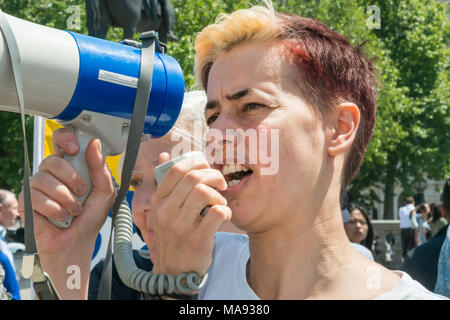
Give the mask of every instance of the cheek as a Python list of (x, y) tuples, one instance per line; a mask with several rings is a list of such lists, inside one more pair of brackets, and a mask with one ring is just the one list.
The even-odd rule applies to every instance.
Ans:
[(135, 195), (133, 196), (132, 205), (132, 215), (133, 221), (138, 228), (142, 230), (141, 231), (145, 229), (145, 219), (144, 210), (142, 202), (140, 199), (138, 192), (135, 192)]

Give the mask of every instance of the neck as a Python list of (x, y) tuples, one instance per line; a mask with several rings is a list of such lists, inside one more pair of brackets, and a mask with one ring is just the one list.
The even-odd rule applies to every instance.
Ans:
[(324, 208), (317, 213), (314, 220), (307, 223), (298, 220), (305, 219), (305, 212), (295, 212), (291, 217), (298, 217), (297, 221), (290, 220), (285, 224), (260, 233), (249, 234), (251, 258), (247, 267), (247, 280), (254, 291), (263, 299), (293, 299), (320, 298), (321, 294), (325, 288), (330, 289), (339, 275), (339, 270), (349, 265), (349, 261), (354, 261), (354, 252), (344, 231), (340, 209), (338, 203), (334, 207)]

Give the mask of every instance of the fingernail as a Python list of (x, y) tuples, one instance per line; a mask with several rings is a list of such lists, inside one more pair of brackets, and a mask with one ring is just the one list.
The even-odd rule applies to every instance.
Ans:
[(79, 205), (78, 205), (73, 209), (72, 214), (74, 216), (78, 216), (81, 212), (82, 211), (82, 207)]
[(75, 143), (71, 141), (72, 142), (68, 142), (67, 145), (68, 150), (70, 153), (74, 153), (77, 152), (77, 147)]
[(79, 185), (77, 190), (77, 194), (80, 196), (82, 196), (86, 193), (88, 188), (87, 189), (87, 185), (86, 185), (83, 183)]
[(70, 217), (70, 214), (66, 211), (68, 210), (63, 209), (62, 212), (61, 219), (59, 220), (57, 218), (57, 221), (65, 221)]

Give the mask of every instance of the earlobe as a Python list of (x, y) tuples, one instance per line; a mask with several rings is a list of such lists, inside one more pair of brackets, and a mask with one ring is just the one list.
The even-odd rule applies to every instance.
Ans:
[(344, 153), (351, 148), (357, 132), (359, 126), (360, 118), (360, 113), (359, 109), (355, 104), (348, 102), (340, 104), (336, 107), (337, 118), (335, 118), (334, 125), (332, 132), (333, 133), (330, 139), (330, 143), (327, 149), (329, 155), (334, 157), (340, 154)]

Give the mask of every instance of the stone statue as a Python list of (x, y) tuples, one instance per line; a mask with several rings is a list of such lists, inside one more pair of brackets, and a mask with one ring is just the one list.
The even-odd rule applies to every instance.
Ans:
[(86, 0), (87, 24), (89, 35), (104, 39), (110, 27), (120, 27), (124, 29), (124, 39), (133, 39), (135, 32), (142, 32), (152, 30), (158, 32), (160, 41), (164, 43), (168, 41), (178, 41), (178, 39), (171, 31), (175, 21), (175, 13), (170, 0)]

